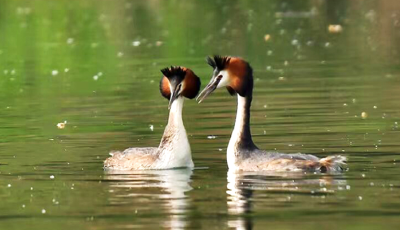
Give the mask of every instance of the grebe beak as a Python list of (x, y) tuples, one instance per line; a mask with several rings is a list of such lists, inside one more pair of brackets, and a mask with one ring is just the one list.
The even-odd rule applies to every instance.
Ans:
[(179, 97), (181, 92), (180, 93), (181, 89), (181, 84), (179, 84), (174, 90), (171, 94), (170, 100), (169, 103), (168, 109), (170, 109), (174, 101)]
[(222, 78), (222, 75), (219, 75), (219, 76), (212, 78), (210, 82), (203, 90), (196, 99), (198, 102), (199, 103), (200, 103), (209, 95), (216, 89), (218, 85)]

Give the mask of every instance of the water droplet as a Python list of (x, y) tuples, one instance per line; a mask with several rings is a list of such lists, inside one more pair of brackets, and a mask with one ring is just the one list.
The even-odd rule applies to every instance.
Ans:
[(142, 43), (139, 41), (133, 41), (132, 44), (133, 46), (137, 47)]
[(294, 47), (295, 46), (299, 45), (299, 41), (296, 39), (295, 39), (291, 41), (291, 43)]
[(74, 41), (74, 39), (72, 38), (68, 38), (67, 40), (67, 44), (72, 44)]
[(361, 115), (362, 119), (366, 119), (368, 116), (369, 115), (365, 112), (362, 112)]

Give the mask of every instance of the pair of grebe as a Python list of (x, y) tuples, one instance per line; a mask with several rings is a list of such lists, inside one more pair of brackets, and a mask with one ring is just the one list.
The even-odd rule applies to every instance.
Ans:
[[(253, 89), (253, 76), (252, 69), (248, 62), (238, 57), (228, 57), (215, 56), (212, 58), (208, 57), (207, 62), (213, 69), (212, 79), (197, 98), (199, 104), (216, 89), (226, 87), (231, 96), (237, 94), (238, 102), (236, 120), (227, 150), (227, 159), (229, 170), (242, 171), (303, 171), (326, 172), (342, 172), (342, 165), (345, 164), (346, 158), (340, 155), (330, 156), (321, 159), (315, 156), (307, 154), (286, 154), (277, 152), (260, 150), (253, 142), (250, 130), (250, 111)], [(105, 169), (127, 170), (148, 169), (163, 169), (185, 167), (194, 167), (190, 147), (182, 119), (183, 96), (191, 99), (196, 96), (200, 88), (200, 80), (190, 69), (182, 67), (172, 67), (162, 70), (163, 76), (160, 83), (160, 93), (170, 101), (170, 111), (168, 123), (158, 148), (130, 148), (122, 152), (114, 152), (109, 154), (113, 155), (104, 162)]]

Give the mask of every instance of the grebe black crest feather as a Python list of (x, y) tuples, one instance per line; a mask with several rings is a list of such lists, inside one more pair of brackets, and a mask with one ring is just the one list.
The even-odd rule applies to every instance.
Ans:
[(212, 67), (215, 69), (221, 70), (220, 71), (225, 69), (229, 63), (231, 57), (225, 56), (214, 55), (213, 58), (209, 57), (207, 57), (207, 63)]
[(161, 71), (164, 75), (165, 76), (170, 80), (173, 78), (178, 78), (179, 82), (183, 80), (185, 76), (186, 72), (182, 67), (177, 66), (170, 66), (172, 67), (162, 69)]

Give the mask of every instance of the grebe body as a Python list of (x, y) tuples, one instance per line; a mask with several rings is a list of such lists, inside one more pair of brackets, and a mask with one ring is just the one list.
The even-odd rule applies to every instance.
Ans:
[(182, 67), (172, 67), (161, 70), (164, 75), (160, 82), (160, 91), (163, 96), (169, 100), (169, 119), (160, 143), (158, 147), (129, 148), (121, 152), (118, 151), (109, 153), (112, 156), (105, 160), (104, 165), (104, 169), (119, 170), (133, 170), (156, 169), (165, 169), (187, 167), (191, 168), (194, 167), (191, 154), (191, 150), (182, 118), (182, 112), (184, 101), (184, 97), (191, 99), (195, 97), (199, 91), (200, 87), (200, 79), (189, 69)]
[(249, 63), (238, 57), (228, 57), (214, 56), (213, 58), (209, 57), (207, 59), (208, 64), (213, 68), (213, 74), (210, 82), (203, 90), (200, 94), (197, 99), (200, 103), (217, 88), (227, 87), (228, 92), (232, 95), (237, 95), (238, 102), (236, 118), (234, 128), (227, 149), (227, 161), (229, 170), (250, 171), (308, 171), (331, 172), (338, 172), (343, 170), (341, 166), (345, 164), (346, 157), (338, 155), (321, 158), (307, 154), (286, 154), (273, 151), (268, 151), (260, 150), (253, 142), (250, 130), (250, 109), (252, 100), (253, 84), (253, 72)]

